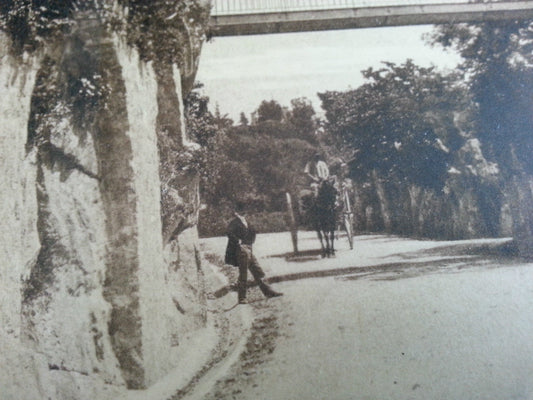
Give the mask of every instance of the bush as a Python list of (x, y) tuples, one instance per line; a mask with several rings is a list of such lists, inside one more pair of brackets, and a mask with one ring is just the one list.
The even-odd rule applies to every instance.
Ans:
[(262, 213), (251, 215), (248, 218), (251, 224), (256, 230), (259, 234), (260, 233), (283, 232), (288, 230), (287, 214), (283, 212), (262, 212)]
[[(232, 212), (229, 209), (225, 212), (215, 209), (205, 209), (200, 212), (198, 228), (200, 237), (208, 237), (225, 236), (227, 225), (231, 219)], [(288, 230), (287, 215), (282, 212), (262, 212), (255, 214), (251, 214), (246, 218), (258, 233), (284, 232)]]

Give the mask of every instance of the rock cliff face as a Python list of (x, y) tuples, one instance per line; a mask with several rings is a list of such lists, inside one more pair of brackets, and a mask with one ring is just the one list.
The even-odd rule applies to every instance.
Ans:
[(529, 259), (533, 259), (533, 176), (525, 171), (524, 166), (520, 164), (516, 157), (516, 151), (513, 145), (511, 148), (511, 159), (514, 173), (508, 177), (506, 184), (506, 197), (508, 201), (511, 217), (513, 234), (520, 254)]
[(32, 61), (12, 60), (5, 51), (8, 43), (5, 37), (1, 37), (2, 61), (0, 72), (2, 95), (0, 99), (1, 139), (1, 149), (0, 164), (3, 171), (0, 198), (2, 223), (0, 227), (2, 238), (0, 245), (2, 260), (0, 264), (1, 293), (0, 324), (0, 345), (3, 366), (9, 366), (1, 376), (2, 396), (15, 399), (20, 392), (28, 398), (39, 398), (39, 383), (35, 372), (44, 368), (45, 360), (39, 360), (39, 355), (21, 346), (21, 279), (28, 276), (30, 266), (34, 259), (39, 247), (38, 237), (36, 228), (37, 214), (35, 183), (36, 175), (32, 155), (26, 157), (25, 146), (27, 125), (32, 90), (35, 79), (35, 66)]
[[(175, 65), (159, 66), (142, 61), (136, 51), (100, 26), (97, 19), (78, 18), (71, 34), (52, 41), (39, 55), (17, 58), (8, 54), (9, 38), (2, 37), (2, 58), (0, 74), (3, 95), (0, 101), (3, 183), (0, 192), (2, 227), (0, 275), (2, 294), (0, 346), (10, 369), (0, 375), (2, 399), (95, 399), (116, 398), (119, 388), (141, 389), (151, 385), (177, 364), (176, 352), (195, 331), (206, 325), (206, 302), (195, 228), (198, 210), (198, 180), (193, 173), (173, 175), (171, 184), (161, 182), (169, 156), (164, 151), (165, 144), (172, 142), (176, 151), (185, 151), (189, 143), (183, 128), (181, 73)], [(171, 200), (162, 201), (162, 187), (173, 189)], [(173, 129), (162, 129), (165, 123)]]
[[(457, 154), (455, 163), (458, 168), (450, 168), (445, 186), (439, 191), (400, 183), (384, 184), (375, 173), (371, 185), (358, 185), (355, 190), (354, 209), (356, 228), (361, 231), (383, 231), (410, 236), (452, 240), (482, 237), (498, 237), (511, 235), (509, 204), (510, 200), (504, 201), (498, 183), (499, 170), (497, 164), (487, 161), (483, 155), (479, 141), (475, 139), (468, 139)], [(525, 206), (515, 207), (526, 211)], [(526, 198), (525, 194), (520, 198)]]

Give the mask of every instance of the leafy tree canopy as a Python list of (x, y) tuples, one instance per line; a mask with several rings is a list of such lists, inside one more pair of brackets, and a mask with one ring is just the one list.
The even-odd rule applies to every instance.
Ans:
[(430, 68), (419, 67), (410, 60), (403, 64), (384, 63), (384, 67), (377, 70), (370, 68), (362, 73), (368, 82), (357, 89), (344, 92), (327, 92), (318, 94), (326, 114), (325, 130), (338, 139), (339, 147), (351, 149), (353, 156), (351, 167), (354, 178), (364, 180), (373, 170), (395, 182), (413, 183), (424, 187), (441, 188), (444, 184), (452, 151), (458, 148), (462, 142), (460, 134), (454, 123), (454, 116), (464, 108), (465, 91), (453, 75), (443, 75)]
[(489, 152), (504, 169), (512, 170), (512, 160), (516, 160), (526, 170), (533, 174), (533, 164), (530, 160), (533, 149), (533, 139), (531, 133), (533, 118), (531, 107), (533, 102), (533, 26), (530, 21), (496, 21), (477, 24), (444, 25), (437, 27), (429, 39), (432, 43), (455, 49), (463, 58), (462, 68), (469, 80), (470, 89), (474, 103), (477, 108), (474, 118), (476, 135), (482, 142)]
[(204, 147), (208, 145), (209, 140), (217, 134), (217, 127), (215, 118), (208, 109), (209, 98), (199, 92), (204, 85), (200, 83), (196, 83), (193, 89), (184, 100), (184, 110), (187, 123), (187, 132), (194, 141)]
[(283, 118), (283, 110), (281, 106), (277, 101), (273, 100), (267, 101), (262, 101), (257, 110), (258, 122), (273, 121), (281, 121)]
[(291, 109), (288, 115), (288, 122), (292, 127), (296, 136), (302, 139), (314, 141), (315, 139), (315, 134), (317, 127), (317, 122), (315, 118), (315, 111), (310, 101), (305, 98), (299, 98), (291, 100)]

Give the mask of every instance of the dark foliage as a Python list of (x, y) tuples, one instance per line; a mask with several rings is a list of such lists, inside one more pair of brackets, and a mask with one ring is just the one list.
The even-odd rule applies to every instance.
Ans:
[(260, 105), (257, 110), (258, 118), (258, 122), (273, 121), (281, 121), (283, 117), (283, 110), (281, 106), (278, 102), (274, 100), (268, 101), (264, 100)]
[(468, 73), (470, 89), (477, 108), (474, 118), (476, 134), (493, 158), (504, 168), (504, 172), (513, 172), (512, 162), (516, 160), (527, 173), (533, 173), (533, 164), (530, 160), (533, 149), (533, 139), (531, 132), (533, 125), (533, 115), (530, 108), (533, 103), (533, 29), (530, 21), (499, 21), (472, 25), (444, 25), (436, 29), (430, 40), (441, 45), (456, 49), (464, 59), (463, 70)]
[(125, 36), (130, 44), (138, 49), (143, 59), (161, 61), (167, 63), (176, 63), (181, 66), (189, 64), (189, 60), (183, 59), (186, 55), (183, 50), (186, 46), (191, 53), (197, 51), (206, 37), (209, 8), (194, 0), (118, 0), (119, 7), (115, 7), (112, 0), (7, 0), (0, 3), (0, 29), (8, 33), (13, 41), (12, 49), (15, 54), (38, 49), (55, 36), (71, 32), (75, 19), (99, 19), (103, 27)]
[(259, 231), (279, 231), (285, 227), (286, 193), (297, 193), (305, 184), (303, 170), (309, 155), (316, 151), (316, 146), (301, 138), (293, 123), (286, 119), (278, 120), (267, 120), (253, 124), (244, 124), (234, 125), (232, 121), (216, 110), (214, 114), (207, 109), (208, 99), (197, 91), (202, 87), (198, 86), (186, 99), (188, 129), (202, 146), (198, 165), (201, 175), (201, 188), (202, 202), (207, 206), (200, 214), (200, 234), (205, 235), (216, 235), (223, 234), (227, 220), (232, 214), (233, 203), (237, 200), (244, 200), (251, 219)]
[(421, 68), (409, 61), (399, 66), (389, 63), (379, 70), (369, 69), (363, 72), (368, 82), (357, 89), (345, 92), (328, 92), (319, 94), (323, 107), (326, 112), (326, 130), (337, 139), (337, 146), (351, 149), (353, 156), (351, 166), (353, 178), (360, 181), (368, 180), (372, 171), (377, 171), (379, 175), (389, 181), (436, 189), (442, 188), (445, 182), (452, 154), (462, 143), (462, 139), (454, 122), (454, 114), (464, 109), (465, 93), (453, 76), (443, 76), (431, 68)]

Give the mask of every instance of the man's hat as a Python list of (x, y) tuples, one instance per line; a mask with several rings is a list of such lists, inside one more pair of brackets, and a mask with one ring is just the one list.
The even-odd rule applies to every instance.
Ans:
[(240, 212), (244, 211), (245, 207), (245, 203), (243, 201), (239, 200), (237, 200), (234, 205), (234, 209), (236, 212)]

